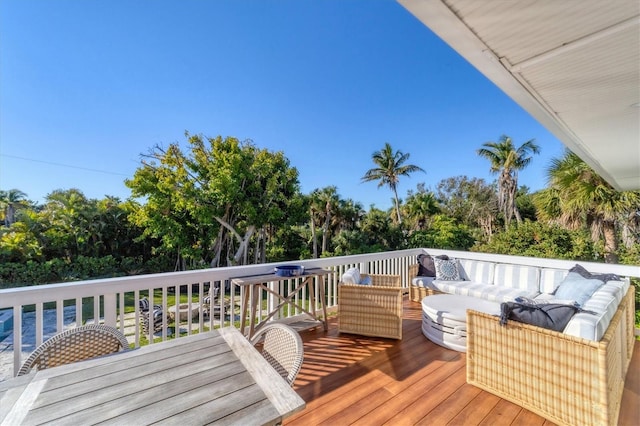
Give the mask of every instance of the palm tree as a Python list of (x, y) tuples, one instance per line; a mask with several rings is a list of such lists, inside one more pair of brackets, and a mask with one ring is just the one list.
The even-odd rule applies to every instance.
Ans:
[(399, 224), (402, 223), (397, 192), (397, 187), (400, 176), (407, 176), (411, 173), (425, 170), (415, 165), (407, 165), (403, 164), (408, 160), (410, 154), (405, 154), (400, 151), (394, 152), (390, 144), (387, 142), (382, 150), (374, 152), (372, 158), (374, 163), (378, 166), (367, 171), (361, 181), (379, 181), (378, 187), (387, 185), (393, 191), (395, 203), (396, 212)]
[(518, 187), (517, 180), (517, 172), (525, 168), (533, 160), (529, 153), (538, 154), (540, 150), (539, 146), (535, 144), (533, 139), (526, 142), (516, 149), (511, 138), (503, 134), (497, 142), (488, 142), (483, 144), (483, 148), (477, 149), (477, 154), (488, 159), (491, 163), (491, 173), (500, 173), (498, 180), (498, 195), (499, 207), (504, 216), (505, 224), (508, 227), (512, 217), (515, 217), (519, 224), (522, 220), (516, 205), (516, 195)]
[(18, 208), (26, 205), (26, 194), (18, 189), (13, 189), (6, 191), (0, 191), (0, 205), (3, 211), (4, 219), (4, 223), (6, 227), (10, 227), (15, 221), (15, 215)]
[(434, 194), (429, 191), (420, 191), (414, 194), (410, 194), (407, 198), (406, 202), (403, 207), (404, 215), (412, 220), (414, 230), (423, 230), (427, 227), (429, 218), (433, 215), (440, 212), (440, 208), (439, 203)]
[(561, 159), (553, 159), (547, 173), (550, 187), (537, 193), (534, 199), (540, 219), (558, 223), (574, 229), (585, 225), (591, 230), (591, 237), (594, 242), (604, 241), (604, 258), (607, 263), (617, 263), (618, 259), (617, 252), (618, 245), (617, 226), (624, 226), (629, 219), (634, 217), (640, 203), (640, 191), (628, 191), (620, 192), (616, 190), (575, 154), (567, 150)]

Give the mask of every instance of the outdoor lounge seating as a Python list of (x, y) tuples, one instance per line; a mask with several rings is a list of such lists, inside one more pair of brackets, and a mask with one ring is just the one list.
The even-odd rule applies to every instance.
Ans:
[(304, 353), (303, 343), (297, 331), (290, 326), (280, 323), (273, 322), (266, 325), (261, 328), (258, 333), (253, 336), (251, 343), (260, 351), (263, 356), (282, 377), (292, 386), (302, 365)]
[(378, 275), (360, 274), (356, 268), (352, 268), (343, 275), (338, 287), (338, 318), (339, 324), (338, 328), (340, 332), (387, 338), (402, 339), (403, 292), (400, 275)]
[(129, 349), (129, 343), (123, 334), (118, 330), (112, 327), (104, 325), (87, 325), (67, 330), (55, 335), (40, 345), (25, 361), (18, 372), (18, 376), (28, 374), (33, 368), (40, 370), (113, 353)]
[(209, 294), (203, 298), (203, 301), (201, 309), (202, 314), (206, 317), (213, 315), (215, 317), (227, 316), (231, 304), (227, 299), (220, 300), (220, 287), (218, 286), (212, 285), (209, 290)]
[[(140, 318), (141, 324), (141, 328), (144, 334), (149, 334), (150, 316), (150, 301), (146, 298), (142, 298), (139, 302)], [(162, 330), (163, 320), (164, 315), (163, 313), (162, 306), (158, 305), (153, 305), (153, 309), (151, 313), (151, 316), (153, 324), (153, 333), (155, 333)]]
[[(558, 424), (576, 425), (581, 424), (608, 425), (617, 424), (625, 378), (633, 352), (635, 319), (634, 290), (628, 278), (622, 279), (610, 274), (599, 274), (600, 286), (578, 304), (585, 310), (574, 314), (562, 332), (512, 320), (502, 324), (499, 316), (471, 310), (467, 310), (467, 382), (517, 404)], [(573, 284), (571, 270), (585, 270), (578, 265), (570, 269), (545, 268), (505, 263), (458, 259), (460, 277), (444, 281), (436, 277), (414, 277), (411, 288), (411, 300), (419, 299), (441, 293), (471, 296), (498, 302), (505, 302), (520, 297), (529, 297), (538, 302), (548, 302), (560, 297), (562, 285)], [(588, 271), (586, 278), (576, 286), (582, 291), (589, 283)], [(410, 273), (415, 274), (419, 265), (411, 265)]]

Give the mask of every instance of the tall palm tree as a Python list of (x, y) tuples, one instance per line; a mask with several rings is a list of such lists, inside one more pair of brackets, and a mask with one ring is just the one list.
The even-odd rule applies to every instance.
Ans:
[(567, 150), (561, 159), (553, 159), (547, 171), (549, 187), (537, 193), (534, 199), (540, 219), (559, 223), (574, 229), (585, 225), (591, 230), (591, 237), (594, 242), (604, 241), (604, 258), (607, 263), (617, 263), (618, 259), (617, 253), (618, 243), (617, 226), (623, 226), (630, 217), (634, 217), (640, 203), (640, 191), (628, 191), (620, 192), (616, 190), (581, 159), (575, 154)]
[(404, 164), (408, 159), (410, 154), (405, 154), (400, 151), (394, 151), (389, 143), (385, 143), (384, 149), (373, 153), (372, 158), (377, 167), (368, 170), (362, 178), (362, 181), (379, 181), (378, 187), (387, 186), (393, 191), (395, 203), (395, 208), (399, 224), (402, 223), (398, 196), (397, 193), (397, 187), (400, 176), (409, 176), (411, 173), (424, 170), (418, 166), (409, 164)]
[(26, 198), (27, 194), (17, 189), (12, 189), (7, 191), (0, 190), (0, 207), (3, 209), (4, 223), (6, 227), (10, 227), (15, 221), (15, 215), (18, 208), (21, 207), (26, 206)]
[(532, 162), (532, 157), (528, 154), (538, 154), (540, 150), (539, 146), (535, 144), (533, 139), (526, 142), (517, 148), (514, 145), (512, 139), (508, 136), (502, 135), (497, 142), (488, 142), (483, 144), (483, 148), (477, 149), (477, 154), (489, 160), (491, 164), (491, 173), (499, 173), (498, 182), (498, 193), (499, 207), (504, 216), (505, 224), (507, 227), (514, 216), (519, 224), (522, 220), (516, 205), (516, 194), (518, 187), (518, 171), (523, 169)]

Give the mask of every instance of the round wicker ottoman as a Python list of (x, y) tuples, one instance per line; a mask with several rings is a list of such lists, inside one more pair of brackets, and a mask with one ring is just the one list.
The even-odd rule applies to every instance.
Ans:
[(422, 299), (422, 332), (431, 341), (447, 348), (466, 353), (466, 311), (470, 309), (494, 315), (500, 315), (500, 303), (474, 297), (457, 295), (442, 294), (438, 295), (428, 296)]

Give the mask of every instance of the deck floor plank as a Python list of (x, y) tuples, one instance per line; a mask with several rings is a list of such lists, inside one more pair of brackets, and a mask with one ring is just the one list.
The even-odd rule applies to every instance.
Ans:
[[(403, 340), (396, 340), (337, 333), (337, 318), (330, 318), (328, 331), (318, 328), (301, 333), (305, 348), (304, 363), (293, 387), (308, 404), (305, 409), (284, 420), (283, 425), (383, 425), (439, 424), (460, 425), (484, 425), (491, 426), (510, 425), (553, 426), (553, 423), (525, 409), (466, 383), (466, 355), (434, 344), (424, 337), (421, 330), (421, 305), (404, 298)], [(636, 343), (633, 357), (625, 385), (619, 425), (637, 425), (640, 417), (640, 345)]]

